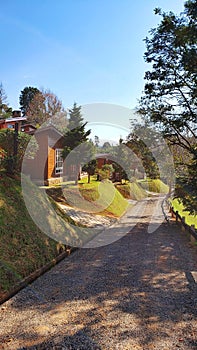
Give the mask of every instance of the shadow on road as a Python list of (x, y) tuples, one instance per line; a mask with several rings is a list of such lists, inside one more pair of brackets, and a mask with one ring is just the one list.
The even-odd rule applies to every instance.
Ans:
[[(39, 327), (31, 332), (23, 330), (23, 334), (15, 332), (15, 337), (31, 340), (35, 347), (29, 346), (22, 349), (58, 349), (59, 336), (63, 344), (67, 345), (69, 349), (103, 349), (96, 344), (104, 333), (109, 337), (117, 339), (117, 344), (129, 338), (140, 345), (142, 349), (149, 349), (154, 342), (161, 342), (169, 339), (170, 335), (180, 322), (184, 322), (181, 329), (177, 331), (177, 339), (184, 337), (181, 342), (190, 349), (197, 348), (197, 343), (189, 322), (197, 321), (197, 290), (195, 281), (192, 277), (191, 271), (197, 271), (196, 257), (194, 248), (190, 246), (185, 235), (180, 233), (178, 228), (173, 225), (169, 227), (167, 223), (162, 224), (158, 230), (151, 234), (147, 233), (147, 223), (138, 223), (134, 229), (120, 240), (108, 246), (92, 249), (82, 249), (77, 251), (18, 294), (12, 301), (12, 307), (17, 313), (35, 310), (42, 316), (49, 328), (47, 336), (40, 333)], [(79, 341), (80, 347), (71, 347)], [(56, 334), (59, 326), (61, 330), (60, 335)], [(8, 334), (3, 334), (2, 340), (6, 338)], [(57, 330), (53, 332), (54, 323)], [(64, 332), (62, 332), (62, 325), (64, 325)], [(70, 332), (74, 333), (70, 337)]]

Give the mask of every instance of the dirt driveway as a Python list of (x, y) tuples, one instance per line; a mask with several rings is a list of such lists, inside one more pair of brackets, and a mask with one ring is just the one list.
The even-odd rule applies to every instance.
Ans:
[[(195, 280), (197, 269), (197, 249), (191, 245), (183, 232), (173, 224), (169, 226), (165, 222), (155, 231), (148, 234), (147, 227), (156, 199), (152, 199), (148, 203), (139, 223), (126, 235), (119, 240), (109, 245), (94, 249), (82, 249), (74, 252), (73, 254), (1, 306), (0, 313), (0, 349), (10, 350), (23, 349), (109, 350), (153, 350), (197, 349), (197, 284)], [(131, 222), (136, 218), (130, 217)]]

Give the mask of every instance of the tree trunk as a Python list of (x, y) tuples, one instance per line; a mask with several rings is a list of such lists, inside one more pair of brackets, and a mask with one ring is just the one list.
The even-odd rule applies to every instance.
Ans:
[(88, 183), (90, 183), (90, 174), (88, 172)]

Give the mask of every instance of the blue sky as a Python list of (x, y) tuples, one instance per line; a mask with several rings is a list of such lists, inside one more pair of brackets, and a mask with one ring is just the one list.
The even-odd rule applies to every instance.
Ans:
[(10, 104), (14, 109), (18, 109), (20, 91), (26, 86), (35, 86), (39, 88), (49, 89), (61, 99), (65, 108), (70, 107), (75, 100), (80, 106), (97, 102), (107, 103), (124, 106), (130, 109), (135, 107), (143, 89), (143, 75), (148, 66), (144, 63), (143, 56), (145, 49), (143, 39), (148, 35), (148, 31), (160, 21), (160, 17), (154, 15), (153, 8), (160, 7), (166, 11), (173, 10), (176, 14), (183, 10), (184, 1), (179, 0), (57, 0), (0, 0), (0, 23), (1, 43), (0, 66), (0, 80), (3, 84)]
[(96, 102), (114, 103), (133, 108), (143, 88), (143, 78), (146, 67), (143, 60), (143, 55), (145, 48), (143, 41), (149, 29), (158, 23), (160, 17), (153, 14), (153, 9), (158, 6), (166, 10), (172, 10), (179, 13), (183, 8), (184, 1), (180, 0), (80, 0), (5, 0), (1, 0), (0, 15), (1, 48), (0, 61), (0, 78), (7, 93), (9, 102), (14, 108), (18, 108), (18, 98), (21, 90), (27, 85), (48, 88), (55, 92), (63, 102), (66, 107), (72, 105), (74, 100), (81, 104)]

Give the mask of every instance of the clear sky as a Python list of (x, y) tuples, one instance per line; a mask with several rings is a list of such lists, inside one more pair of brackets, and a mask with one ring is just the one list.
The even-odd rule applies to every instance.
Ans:
[(111, 103), (134, 108), (143, 88), (143, 78), (146, 66), (143, 60), (143, 55), (145, 48), (143, 41), (151, 27), (155, 26), (160, 21), (160, 17), (153, 14), (154, 7), (160, 7), (166, 11), (171, 10), (177, 13), (183, 10), (184, 0), (41, 0), (0, 0), (0, 28), (1, 42), (0, 65), (0, 79), (7, 94), (10, 105), (15, 109), (19, 108), (19, 99), (20, 91), (26, 86), (32, 86), (48, 88), (58, 95), (66, 108), (71, 106), (74, 100), (81, 105), (96, 102)]

